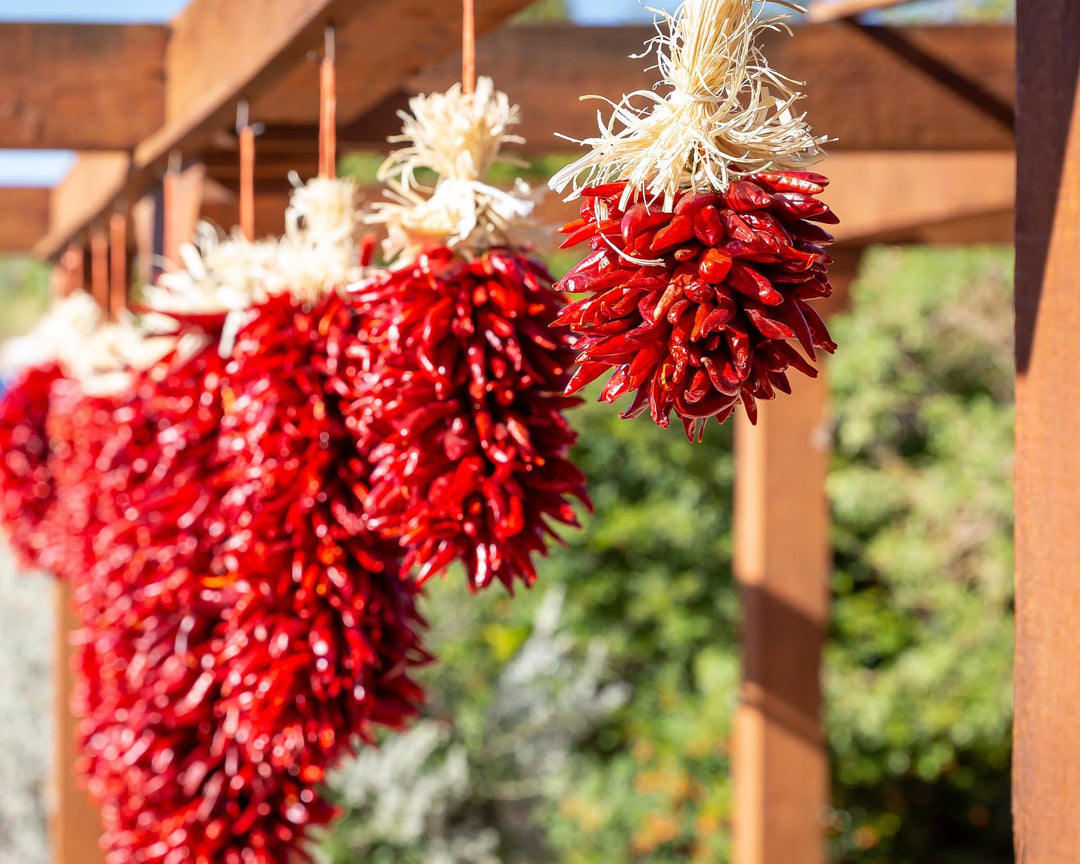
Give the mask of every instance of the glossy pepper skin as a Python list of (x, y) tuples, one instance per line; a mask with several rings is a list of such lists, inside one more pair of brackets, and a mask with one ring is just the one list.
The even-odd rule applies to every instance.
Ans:
[[(555, 286), (566, 293), (586, 295), (563, 308), (555, 324), (569, 327), (575, 335), (578, 367), (566, 391), (570, 395), (605, 373), (611, 372), (600, 398), (611, 403), (629, 392), (635, 395), (622, 417), (636, 417), (648, 409), (654, 421), (665, 428), (673, 412), (682, 422), (688, 438), (700, 440), (709, 417), (723, 423), (741, 402), (751, 422), (756, 419), (756, 400), (773, 398), (777, 391), (790, 392), (788, 368), (816, 377), (816, 350), (836, 350), (822, 319), (810, 304), (832, 293), (826, 269), (831, 262), (823, 247), (834, 239), (815, 222), (834, 223), (838, 220), (817, 197), (829, 181), (821, 175), (802, 172), (762, 172), (732, 182), (724, 192), (678, 193), (669, 212), (635, 192), (623, 208), (624, 182), (585, 188), (579, 219), (563, 227), (565, 248), (588, 242), (591, 252)], [(795, 341), (810, 361), (793, 346)]]
[(329, 764), (349, 749), (351, 737), (371, 742), (375, 727), (402, 728), (415, 714), (424, 696), (410, 672), (431, 659), (421, 645), (424, 622), (416, 609), (417, 584), (401, 572), (401, 551), (369, 529), (363, 517), (363, 501), (368, 495), (370, 467), (359, 454), (330, 379), (355, 330), (353, 310), (334, 294), (310, 310), (284, 297), (270, 300), (238, 335), (227, 373), (224, 416), (218, 450), (222, 504), (208, 530), (226, 538), (215, 553), (212, 569), (219, 579), (236, 581), (241, 593), (216, 662), (227, 671), (219, 711), (237, 716), (237, 731), (252, 758), (267, 759), (275, 769), (318, 780)]
[(102, 813), (108, 864), (135, 862), (289, 861), (308, 821), (328, 821), (332, 810), (317, 798), (314, 783), (285, 774), (262, 773), (248, 761), (216, 710), (214, 681), (205, 678), (205, 662), (236, 594), (209, 579), (209, 545), (204, 528), (215, 499), (206, 477), (221, 420), (220, 388), (223, 365), (213, 345), (189, 359), (172, 356), (136, 378), (132, 390), (112, 397), (88, 396), (75, 387), (60, 394), (54, 420), (58, 436), (58, 474), (66, 479), (60, 510), (79, 531), (70, 535), (85, 556), (70, 574), (81, 627), (76, 634), (74, 712), (80, 717), (81, 771)]
[(45, 518), (55, 502), (56, 488), (50, 461), (50, 446), (46, 428), (53, 384), (64, 376), (57, 363), (48, 363), (24, 370), (11, 384), (0, 400), (0, 521), (8, 530), (9, 540), (22, 565), (28, 567), (42, 567), (41, 556), (47, 551), (50, 539), (44, 528)]
[(581, 472), (568, 459), (575, 436), (563, 413), (578, 402), (563, 395), (573, 359), (567, 334), (549, 329), (558, 311), (558, 297), (551, 289), (551, 277), (539, 262), (501, 247), (467, 260), (447, 248), (434, 248), (405, 265), (380, 273), (356, 288), (349, 300), (363, 312), (364, 352), (360, 371), (352, 379), (346, 419), (373, 464), (371, 491), (365, 507), (369, 524), (407, 549), (405, 568), (417, 568), (420, 582), (461, 560), (473, 591), (498, 581), (512, 591), (518, 580), (528, 586), (536, 580), (534, 555), (545, 555), (557, 524), (578, 526), (573, 500), (590, 506)]
[(116, 456), (96, 461), (106, 493), (97, 501), (94, 565), (75, 590), (82, 623), (75, 708), (82, 717), (83, 765), (90, 790), (102, 805), (110, 864), (182, 862), (244, 864), (307, 860), (302, 847), (311, 826), (328, 823), (334, 813), (317, 786), (329, 766), (378, 726), (400, 727), (414, 714), (423, 695), (409, 673), (429, 658), (419, 642), (423, 624), (415, 608), (416, 585), (401, 576), (397, 545), (382, 543), (363, 524), (360, 505), (368, 472), (327, 383), (334, 353), (351, 315), (336, 297), (311, 310), (280, 297), (259, 308), (237, 335), (231, 357), (221, 360), (216, 343), (183, 362), (174, 357), (136, 379), (134, 391), (111, 415)]

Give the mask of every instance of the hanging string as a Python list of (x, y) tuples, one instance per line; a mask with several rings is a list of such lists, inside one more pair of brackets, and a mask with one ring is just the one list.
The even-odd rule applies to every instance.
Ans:
[(475, 92), (476, 80), (475, 20), (474, 7), (474, 0), (463, 0), (462, 56), (462, 93), (471, 94)]
[(179, 228), (181, 221), (178, 211), (180, 204), (179, 184), (182, 165), (182, 157), (179, 151), (172, 151), (169, 156), (168, 165), (163, 181), (163, 231), (162, 229), (163, 253), (165, 259), (175, 262), (179, 260), (179, 247), (185, 238), (179, 237)]
[(64, 296), (85, 289), (84, 260), (84, 251), (81, 244), (77, 244), (73, 242), (68, 247), (64, 255), (64, 264), (67, 274)]
[(91, 257), (91, 286), (92, 296), (102, 310), (106, 310), (108, 306), (110, 285), (109, 280), (109, 239), (105, 231), (97, 230), (90, 237)]
[(240, 179), (239, 192), (239, 223), (243, 236), (250, 242), (254, 240), (255, 232), (254, 201), (255, 135), (255, 130), (249, 121), (249, 103), (245, 100), (239, 103), (237, 110), (237, 132), (239, 140)]
[(53, 302), (60, 300), (68, 296), (71, 291), (70, 279), (71, 273), (68, 254), (65, 252), (59, 263), (53, 266), (50, 272), (50, 297)]
[(111, 259), (109, 301), (109, 311), (113, 321), (119, 321), (127, 306), (127, 290), (128, 286), (127, 263), (127, 219), (123, 212), (116, 212), (111, 217), (109, 226)]
[(319, 136), (319, 177), (333, 180), (336, 176), (336, 73), (335, 69), (336, 51), (335, 27), (331, 23), (325, 30), (324, 56), (320, 68), (320, 113)]

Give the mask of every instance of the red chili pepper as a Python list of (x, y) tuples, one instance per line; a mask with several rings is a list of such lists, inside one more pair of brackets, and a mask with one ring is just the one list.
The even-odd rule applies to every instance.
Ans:
[[(596, 222), (594, 212), (601, 212), (606, 225), (619, 219), (620, 230), (554, 287), (585, 296), (562, 310), (554, 323), (568, 327), (577, 338), (578, 372), (570, 379), (568, 392), (575, 392), (610, 369), (614, 376), (602, 393), (607, 400), (632, 392), (631, 405), (621, 416), (633, 417), (648, 409), (656, 423), (665, 427), (674, 410), (691, 438), (700, 439), (707, 416), (723, 421), (740, 401), (751, 418), (756, 417), (756, 400), (790, 390), (786, 369), (813, 372), (813, 367), (786, 340), (797, 339), (808, 354), (835, 348), (818, 316), (806, 316), (805, 302), (831, 293), (827, 275), (828, 257), (820, 248), (832, 236), (807, 220), (830, 221), (835, 217), (815, 196), (828, 182), (822, 176), (805, 172), (763, 172), (731, 183), (725, 193), (707, 192), (676, 195), (670, 213), (648, 208), (635, 192), (625, 210), (620, 203), (626, 186), (616, 183), (593, 188), (574, 229)], [(621, 252), (633, 257), (662, 255), (662, 262), (633, 269)]]
[[(357, 307), (358, 327), (372, 343), (369, 374), (353, 378), (346, 423), (359, 431), (359, 449), (373, 460), (372, 485), (365, 516), (386, 537), (407, 547), (405, 566), (423, 581), (459, 559), (465, 565), (471, 588), (478, 589), (498, 580), (511, 590), (519, 579), (529, 586), (536, 578), (533, 556), (544, 553), (550, 540), (546, 520), (576, 525), (571, 499), (588, 503), (583, 477), (567, 459), (574, 437), (561, 412), (572, 404), (560, 395), (565, 389), (607, 369), (618, 351), (633, 354), (642, 334), (631, 333), (620, 310), (634, 310), (650, 284), (637, 267), (625, 266), (606, 249), (595, 250), (569, 275), (562, 288), (573, 292), (575, 279), (595, 289), (586, 302), (575, 302), (562, 311), (568, 320), (588, 320), (604, 341), (605, 362), (591, 364), (588, 343), (578, 344), (581, 366), (572, 379), (573, 353), (569, 334), (549, 330), (559, 312), (550, 277), (539, 263), (504, 249), (494, 249), (468, 262), (443, 247), (426, 252), (408, 266), (380, 273), (356, 290), (358, 296), (379, 298), (377, 303)], [(446, 356), (445, 387), (440, 391), (432, 370), (417, 366), (416, 357), (434, 353)], [(434, 310), (449, 326), (424, 331), (414, 325), (417, 309)], [(625, 214), (620, 212), (603, 223), (613, 243), (621, 243)], [(423, 417), (423, 434), (406, 436), (409, 418)], [(589, 193), (603, 200), (611, 193), (599, 187)], [(583, 205), (583, 215), (602, 209)]]

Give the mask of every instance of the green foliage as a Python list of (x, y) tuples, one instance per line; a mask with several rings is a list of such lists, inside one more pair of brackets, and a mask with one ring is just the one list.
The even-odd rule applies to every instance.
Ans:
[(837, 434), (829, 489), (835, 515), (835, 603), (827, 663), (827, 724), (834, 755), (837, 856), (855, 862), (902, 864), (932, 860), (960, 864), (1009, 859), (1008, 777), (1012, 642), (1012, 447), (1011, 254), (1001, 250), (930, 251), (922, 250), (874, 252), (856, 294), (854, 312), (831, 325), (841, 350), (832, 366)]
[[(335, 864), (350, 862), (674, 862), (728, 860), (731, 810), (729, 743), (738, 682), (737, 599), (730, 572), (732, 469), (730, 428), (709, 427), (704, 445), (689, 446), (679, 429), (659, 430), (646, 420), (622, 421), (592, 393), (575, 417), (581, 436), (576, 458), (589, 476), (596, 509), (543, 569), (539, 586), (512, 599), (495, 591), (469, 597), (459, 576), (431, 587), (427, 604), (440, 663), (426, 675), (432, 702), (409, 764), (399, 770), (361, 760), (363, 776), (391, 778), (360, 794), (344, 786), (349, 815), (328, 842)], [(1011, 255), (1003, 250), (873, 250), (854, 290), (853, 310), (831, 324), (840, 349), (829, 365), (835, 398), (835, 454), (829, 484), (835, 519), (834, 611), (826, 657), (827, 725), (833, 760), (832, 850), (835, 860), (858, 864), (989, 864), (1010, 861), (1008, 788), (1011, 652)], [(556, 588), (566, 597), (551, 654), (559, 657), (560, 674), (507, 686), (507, 673), (535, 655), (541, 607)], [(394, 797), (431, 802), (421, 831), (408, 835), (378, 827)], [(580, 706), (547, 714), (543, 733), (507, 716), (501, 705), (523, 699), (542, 705)]]
[(34, 259), (15, 256), (0, 256), (0, 307), (4, 310), (0, 318), (0, 341), (27, 331), (45, 310), (49, 295), (49, 272), (47, 267)]

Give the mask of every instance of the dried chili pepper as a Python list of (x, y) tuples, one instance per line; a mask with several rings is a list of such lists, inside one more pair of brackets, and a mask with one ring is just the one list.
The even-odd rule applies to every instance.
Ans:
[(740, 402), (753, 423), (758, 400), (789, 391), (788, 368), (813, 376), (816, 349), (832, 352), (835, 347), (811, 301), (832, 293), (826, 270), (831, 260), (821, 247), (833, 238), (814, 223), (839, 221), (817, 196), (829, 181), (821, 175), (798, 170), (821, 155), (826, 138), (812, 133), (805, 117), (791, 109), (802, 97), (794, 80), (771, 70), (757, 38), (769, 31), (787, 30), (781, 15), (767, 16), (755, 0), (684, 0), (674, 14), (658, 11), (657, 36), (649, 42), (664, 86), (623, 95), (584, 155), (555, 174), (549, 185), (583, 198), (580, 218), (564, 226), (567, 247), (588, 241), (592, 251), (556, 286), (567, 293), (587, 295), (565, 309), (558, 320), (577, 335), (578, 364), (569, 394), (611, 370), (600, 398), (609, 402), (634, 392), (624, 418), (649, 411), (654, 421), (665, 428), (673, 411), (681, 420), (689, 440), (701, 440), (708, 418), (724, 421)]
[(75, 592), (83, 622), (76, 707), (83, 716), (84, 767), (92, 794), (102, 803), (110, 861), (293, 861), (310, 825), (326, 823), (334, 813), (316, 788), (329, 766), (350, 747), (353, 736), (369, 740), (375, 725), (398, 727), (413, 715), (422, 696), (408, 669), (429, 659), (418, 642), (422, 623), (415, 609), (413, 583), (401, 577), (397, 544), (382, 543), (364, 526), (359, 501), (367, 472), (325, 381), (349, 311), (334, 297), (310, 311), (281, 296), (262, 305), (237, 335), (231, 360), (221, 361), (215, 344), (182, 363), (175, 358), (137, 378), (133, 396), (114, 411), (114, 457), (96, 460), (109, 495), (101, 495), (94, 567)]
[(578, 402), (562, 395), (572, 358), (568, 337), (548, 329), (558, 310), (547, 269), (526, 256), (498, 247), (469, 260), (442, 246), (422, 253), (409, 263), (381, 273), (356, 288), (351, 301), (364, 311), (368, 373), (352, 379), (346, 418), (373, 464), (372, 485), (366, 508), (370, 525), (407, 546), (406, 568), (418, 567), (421, 582), (458, 559), (464, 564), (471, 589), (482, 588), (497, 580), (511, 590), (517, 579), (530, 586), (536, 577), (533, 555), (545, 553), (556, 524), (577, 525), (572, 499), (590, 505), (581, 472), (567, 458), (575, 436), (561, 413)]
[(580, 219), (563, 227), (574, 245), (588, 241), (593, 252), (567, 273), (555, 288), (585, 296), (563, 309), (557, 321), (575, 333), (578, 369), (566, 391), (572, 394), (608, 371), (612, 373), (599, 398), (610, 403), (630, 392), (635, 395), (622, 417), (635, 417), (648, 409), (654, 421), (666, 428), (672, 411), (682, 421), (688, 438), (700, 440), (708, 417), (723, 422), (741, 402), (751, 422), (756, 419), (756, 400), (773, 398), (777, 391), (790, 392), (789, 368), (814, 377), (818, 372), (791, 344), (795, 340), (812, 361), (818, 348), (830, 353), (836, 348), (811, 302), (832, 293), (826, 269), (831, 260), (821, 247), (833, 239), (814, 222), (836, 222), (829, 208), (814, 196), (829, 182), (821, 175), (802, 172), (761, 172), (731, 183), (724, 192), (676, 193), (670, 212), (619, 182), (583, 189)]
[(53, 384), (64, 375), (56, 362), (49, 362), (23, 371), (0, 399), (0, 522), (8, 527), (10, 543), (24, 566), (40, 568), (42, 553), (48, 548), (49, 537), (43, 526), (48, 512), (55, 503), (56, 487), (50, 464), (50, 447), (46, 428)]

